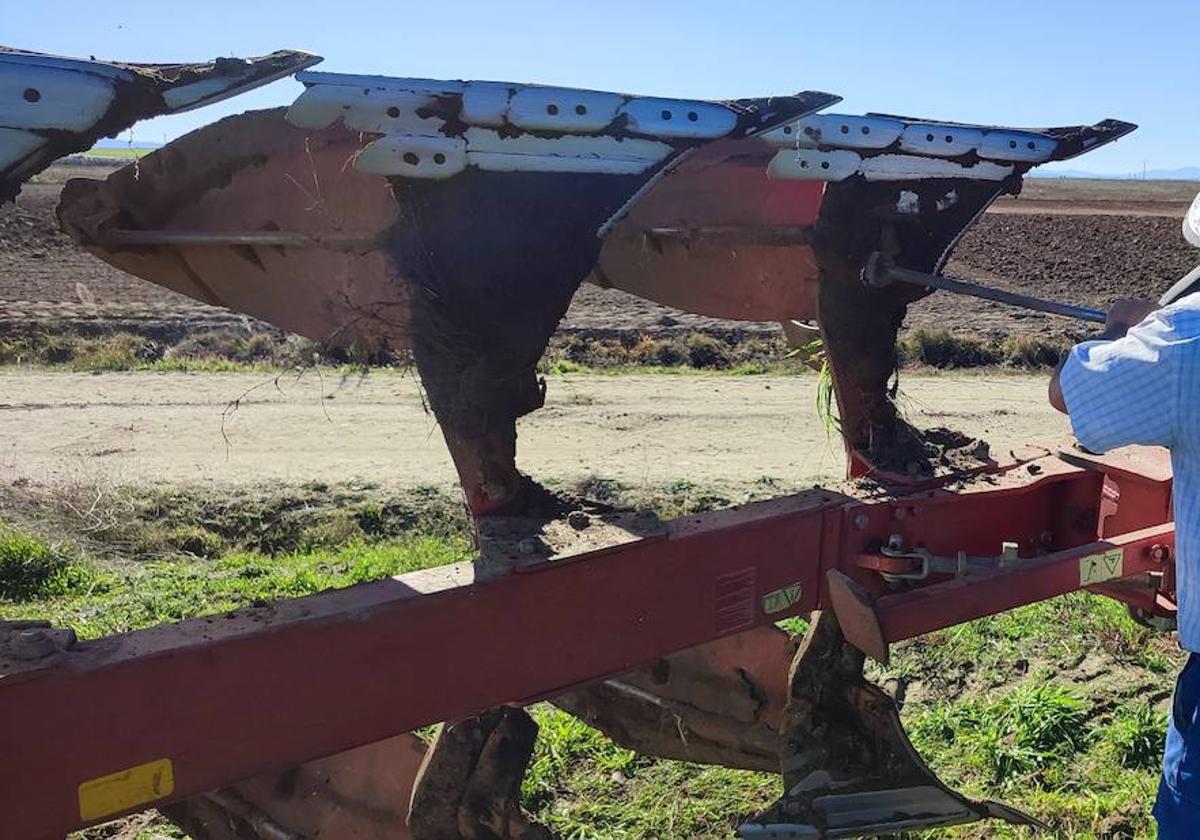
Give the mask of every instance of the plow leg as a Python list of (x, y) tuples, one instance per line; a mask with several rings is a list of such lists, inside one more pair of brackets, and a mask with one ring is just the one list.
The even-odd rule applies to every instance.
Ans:
[(789, 701), (784, 714), (782, 764), (785, 796), (739, 831), (743, 838), (800, 838), (868, 836), (998, 818), (1017, 824), (1038, 825), (1035, 820), (1000, 803), (970, 801), (943, 785), (916, 752), (904, 732), (895, 703), (884, 691), (866, 681), (862, 673), (865, 655), (846, 642), (833, 612), (817, 612), (793, 663), (789, 677)]
[(441, 726), (417, 776), (407, 824), (413, 840), (552, 840), (553, 836), (548, 830), (530, 820), (520, 807), (520, 790), (535, 744), (538, 726), (522, 708), (502, 707), (460, 722)]

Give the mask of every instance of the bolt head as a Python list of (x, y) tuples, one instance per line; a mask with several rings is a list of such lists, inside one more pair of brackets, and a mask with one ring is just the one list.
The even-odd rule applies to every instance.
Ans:
[(869, 517), (864, 513), (859, 513), (854, 516), (852, 522), (853, 527), (857, 530), (863, 530), (869, 525)]
[(17, 631), (10, 636), (10, 652), (14, 658), (22, 660), (33, 660), (40, 659), (53, 653), (57, 650), (57, 645), (53, 635), (42, 629), (32, 628)]

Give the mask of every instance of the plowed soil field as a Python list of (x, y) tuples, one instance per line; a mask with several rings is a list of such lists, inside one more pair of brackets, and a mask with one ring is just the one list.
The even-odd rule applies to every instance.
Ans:
[[(1097, 307), (1123, 296), (1156, 296), (1195, 264), (1199, 255), (1182, 240), (1179, 222), (1199, 184), (1167, 182), (1029, 181), (1022, 198), (1002, 200), (963, 238), (950, 264), (949, 272), (1023, 292)], [(63, 182), (70, 177), (104, 177), (109, 170), (58, 166), (25, 187), (16, 205), (0, 206), (0, 334), (36, 330), (97, 332), (126, 330), (177, 339), (188, 332), (245, 324), (247, 319), (223, 309), (204, 305), (119, 272), (76, 247), (59, 229), (53, 212)], [(658, 334), (701, 330), (753, 334), (777, 331), (776, 324), (726, 322), (684, 313), (621, 293), (584, 284), (563, 323), (563, 331), (601, 335), (617, 329)], [(989, 333), (1001, 337), (1030, 333), (1075, 337), (1081, 326), (1067, 320), (940, 293), (913, 307), (907, 326), (933, 326), (967, 334)]]

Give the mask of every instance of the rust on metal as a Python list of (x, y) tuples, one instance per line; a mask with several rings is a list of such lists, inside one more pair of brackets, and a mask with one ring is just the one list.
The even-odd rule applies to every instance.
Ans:
[(781, 717), (786, 697), (786, 674), (795, 646), (788, 634), (773, 627), (761, 627), (662, 658), (647, 667), (552, 698), (556, 705), (605, 733), (620, 745), (643, 754), (686, 761), (762, 771), (777, 771)]
[[(276, 110), (245, 113), (194, 131), (101, 181), (77, 179), (67, 183), (59, 208), (60, 223), (77, 241), (114, 266), (206, 303), (223, 305), (315, 340), (346, 347), (406, 349), (409, 344), (409, 289), (373, 243), (395, 223), (398, 213), (384, 180), (358, 173), (348, 162), (362, 145), (361, 135), (337, 128), (306, 132), (290, 127)], [(232, 230), (265, 238), (253, 243), (196, 242), (198, 234), (223, 239)], [(160, 241), (120, 244), (110, 240), (124, 236)], [(362, 249), (349, 247), (344, 238), (368, 238)], [(303, 243), (267, 240), (277, 237), (312, 237)], [(311, 247), (311, 242), (332, 239), (338, 247)]]
[(303, 838), (329, 837), (362, 840), (387, 837), (391, 840), (410, 840), (406, 824), (413, 784), (426, 751), (426, 744), (417, 736), (406, 733), (277, 772), (268, 772), (206, 794), (161, 807), (164, 814), (191, 836), (208, 840), (259, 840), (265, 832), (249, 823), (273, 827), (264, 829)]
[(996, 818), (1020, 825), (1040, 826), (1035, 819), (999, 803), (970, 801), (943, 785), (916, 752), (905, 734), (894, 700), (863, 677), (863, 653), (845, 641), (834, 613), (822, 611), (816, 615), (796, 656), (789, 675), (789, 698), (782, 730), (784, 748), (780, 759), (785, 793), (780, 800), (739, 830), (743, 838), (786, 836), (868, 836)]
[[(769, 179), (765, 169), (776, 149), (759, 138), (717, 142), (696, 151), (647, 191), (605, 239), (593, 282), (622, 290), (656, 302), (708, 316), (744, 320), (804, 320), (816, 317), (817, 267), (806, 233), (817, 217), (824, 185), (818, 182), (781, 181)], [(682, 231), (687, 235), (660, 235), (657, 231)]]
[(407, 825), (414, 840), (551, 840), (551, 833), (528, 816), (520, 806), (521, 785), (533, 752), (538, 726), (523, 709), (503, 707), (439, 727), (415, 779)]

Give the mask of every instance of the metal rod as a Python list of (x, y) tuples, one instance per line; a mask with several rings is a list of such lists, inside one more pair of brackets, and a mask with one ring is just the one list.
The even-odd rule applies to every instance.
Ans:
[(284, 828), (267, 814), (249, 802), (234, 789), (211, 791), (202, 797), (217, 807), (247, 822), (257, 838), (261, 840), (307, 840), (304, 836), (290, 831)]
[(374, 243), (378, 237), (359, 233), (335, 233), (319, 235), (285, 231), (214, 231), (192, 230), (130, 230), (117, 229), (105, 232), (104, 244), (123, 245), (244, 245), (310, 247), (344, 247), (367, 246)]
[(939, 289), (953, 293), (985, 299), (1027, 309), (1103, 324), (1107, 320), (1103, 311), (1002, 290), (946, 276), (928, 274), (899, 267), (884, 268), (883, 275), (887, 280), (897, 281)]
[(1167, 306), (1182, 297), (1200, 290), (1200, 265), (1197, 265), (1168, 289), (1160, 298), (1158, 302), (1160, 306)]
[(646, 234), (649, 238), (687, 241), (722, 239), (740, 243), (774, 246), (787, 246), (807, 244), (811, 241), (811, 226), (777, 226), (759, 225), (757, 226), (709, 226), (687, 227), (658, 227), (647, 229)]

